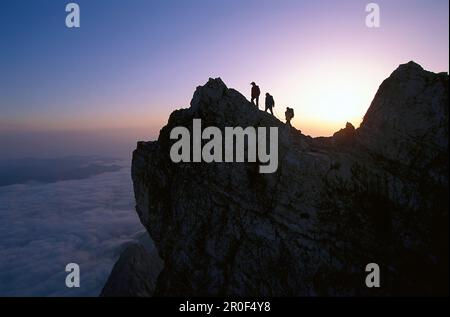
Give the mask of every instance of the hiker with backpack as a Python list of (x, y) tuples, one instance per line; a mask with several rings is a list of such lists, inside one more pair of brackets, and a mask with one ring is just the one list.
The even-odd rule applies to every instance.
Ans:
[(286, 125), (290, 126), (291, 127), (292, 127), (291, 123), (291, 119), (292, 120), (294, 116), (294, 112), (293, 108), (287, 107), (286, 110), (285, 115), (286, 121)]

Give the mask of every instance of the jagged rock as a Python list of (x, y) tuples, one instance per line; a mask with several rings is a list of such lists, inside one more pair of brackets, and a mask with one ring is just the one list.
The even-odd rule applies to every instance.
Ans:
[(347, 122), (345, 128), (340, 130), (333, 135), (334, 139), (334, 141), (336, 141), (340, 143), (349, 142), (351, 142), (355, 134), (356, 129), (355, 128), (351, 123)]
[(141, 244), (130, 244), (121, 255), (119, 259), (114, 266), (112, 271), (101, 293), (100, 297), (149, 297), (153, 295), (157, 278), (162, 266), (159, 259), (153, 256)]
[[(229, 295), (265, 296), (425, 295), (448, 294), (448, 74), (431, 74), (412, 62), (399, 67), (381, 86), (359, 129), (348, 127), (342, 133), (330, 138), (309, 138), (270, 115), (257, 109), (237, 91), (230, 89), (219, 79), (210, 79), (205, 86), (197, 88), (189, 108), (175, 111), (155, 142), (140, 142), (133, 154), (132, 175), (138, 214), (153, 240), (165, 264), (157, 282), (155, 294), (164, 296)], [(201, 118), (203, 126), (279, 127), (279, 168), (275, 174), (259, 174), (256, 163), (173, 163), (168, 155), (173, 141), (168, 136), (174, 126), (184, 126), (191, 130), (193, 118)], [(365, 265), (373, 262), (380, 264), (382, 287), (369, 289), (365, 285)]]
[(421, 163), (429, 163), (433, 157), (440, 157), (448, 152), (448, 73), (437, 74), (423, 70), (421, 66), (413, 62), (408, 63), (401, 66), (387, 79), (382, 84), (365, 116), (358, 133), (360, 143), (373, 153), (393, 161), (400, 161), (406, 164), (413, 164), (412, 168), (427, 168)]

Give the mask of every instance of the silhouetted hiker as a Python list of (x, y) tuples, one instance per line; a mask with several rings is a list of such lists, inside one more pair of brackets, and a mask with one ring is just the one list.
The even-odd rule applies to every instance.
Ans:
[(256, 85), (255, 82), (252, 82), (251, 85), (252, 85), (251, 94), (251, 101), (254, 105), (255, 104), (254, 101), (256, 98), (256, 106), (259, 107), (259, 101), (260, 91), (259, 86)]
[(268, 93), (266, 93), (265, 104), (265, 112), (269, 109), (271, 114), (273, 115), (273, 111), (272, 109), (275, 105), (275, 103), (273, 97), (273, 96)]
[(286, 110), (285, 115), (286, 121), (286, 125), (291, 126), (292, 126), (290, 122), (293, 119), (294, 115), (294, 110), (291, 108), (287, 107)]

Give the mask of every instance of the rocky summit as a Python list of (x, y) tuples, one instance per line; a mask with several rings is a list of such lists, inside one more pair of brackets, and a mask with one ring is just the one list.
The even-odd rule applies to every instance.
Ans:
[[(448, 73), (429, 73), (412, 61), (399, 67), (382, 83), (359, 128), (355, 128), (350, 124), (330, 138), (312, 138), (286, 125), (271, 115), (259, 110), (237, 91), (229, 88), (219, 79), (211, 79), (203, 86), (197, 88), (189, 108), (174, 111), (155, 142), (140, 142), (133, 154), (132, 171), (137, 213), (154, 242), (165, 265), (156, 282), (154, 296), (334, 296), (438, 295), (448, 293), (448, 228)], [(192, 119), (202, 119), (202, 126), (229, 127), (278, 127), (278, 170), (271, 174), (258, 173), (258, 163), (172, 163), (169, 154), (171, 146), (176, 141), (169, 138), (172, 127), (183, 126), (192, 130)], [(366, 265), (376, 262), (380, 269), (380, 288), (366, 287)]]

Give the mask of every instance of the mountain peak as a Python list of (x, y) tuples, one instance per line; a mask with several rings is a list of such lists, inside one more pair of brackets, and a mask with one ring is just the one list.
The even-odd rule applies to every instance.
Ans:
[[(412, 61), (401, 66), (381, 86), (360, 128), (355, 130), (350, 124), (331, 138), (314, 139), (306, 137), (269, 114), (259, 110), (240, 93), (226, 86), (221, 79), (211, 79), (195, 91), (190, 108), (174, 111), (156, 142), (140, 142), (133, 154), (132, 173), (137, 213), (153, 240), (165, 265), (157, 281), (155, 296), (302, 296), (395, 295), (448, 293), (448, 240), (434, 239), (448, 233), (448, 167), (448, 79), (424, 70)], [(259, 174), (256, 163), (173, 163), (168, 152), (175, 141), (170, 138), (171, 129), (180, 126), (192, 131), (193, 119), (201, 119), (203, 125), (217, 127), (222, 131), (227, 127), (278, 127), (278, 170), (271, 174)], [(365, 266), (373, 261), (389, 270), (389, 278), (380, 289), (368, 289), (361, 278)]]
[(398, 70), (411, 69), (420, 70), (424, 70), (422, 66), (417, 63), (413, 61), (409, 61), (408, 63), (402, 64), (399, 65)]
[[(429, 152), (442, 151), (448, 150), (448, 86), (449, 76), (443, 73), (437, 74), (424, 70), (421, 66), (413, 62), (409, 62), (400, 66), (391, 76), (382, 83), (364, 118), (358, 133), (360, 142), (364, 144), (372, 151), (394, 160), (405, 160), (416, 159), (413, 153), (417, 148), (418, 142), (422, 143), (419, 155), (425, 155)], [(402, 142), (402, 147), (398, 148), (398, 142)]]

